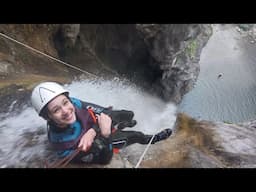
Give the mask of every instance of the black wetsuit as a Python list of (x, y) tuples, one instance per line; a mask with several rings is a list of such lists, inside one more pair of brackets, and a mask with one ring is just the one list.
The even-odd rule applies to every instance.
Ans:
[(126, 131), (122, 130), (127, 127), (132, 127), (136, 125), (136, 121), (134, 120), (133, 119), (134, 115), (134, 111), (124, 110), (113, 110), (112, 107), (105, 108), (101, 106), (94, 104), (82, 101), (82, 107), (85, 108), (93, 108), (96, 114), (104, 113), (110, 116), (112, 120), (112, 128), (116, 127), (116, 129), (112, 134), (112, 139), (114, 147), (120, 148), (123, 147), (116, 144), (116, 146), (114, 141), (126, 140), (126, 146), (130, 145), (135, 143), (146, 144), (148, 143), (152, 136), (153, 135), (146, 135), (141, 132), (137, 131), (130, 131), (124, 130)]

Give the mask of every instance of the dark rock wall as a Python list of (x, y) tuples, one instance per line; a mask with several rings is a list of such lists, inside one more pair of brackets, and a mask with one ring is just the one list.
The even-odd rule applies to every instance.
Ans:
[(155, 93), (167, 101), (180, 102), (184, 94), (191, 90), (199, 74), (199, 61), (201, 51), (211, 35), (211, 29), (210, 25), (191, 24), (84, 24), (82, 25), (66, 25), (61, 27), (55, 38), (56, 46), (60, 56), (64, 60), (91, 72), (99, 75), (103, 72), (122, 75), (131, 79), (138, 84), (150, 89), (152, 93)]

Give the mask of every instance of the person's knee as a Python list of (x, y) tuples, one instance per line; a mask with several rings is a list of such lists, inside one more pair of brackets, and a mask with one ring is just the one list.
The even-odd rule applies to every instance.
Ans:
[(112, 111), (110, 115), (110, 117), (111, 117), (114, 124), (116, 124), (121, 122), (128, 121), (126, 122), (132, 121), (133, 117), (134, 117), (134, 113), (133, 111), (123, 110), (114, 110), (116, 111)]
[(126, 120), (131, 121), (132, 120), (134, 116), (134, 112), (132, 111), (125, 110), (121, 110), (121, 115), (123, 115), (123, 118)]

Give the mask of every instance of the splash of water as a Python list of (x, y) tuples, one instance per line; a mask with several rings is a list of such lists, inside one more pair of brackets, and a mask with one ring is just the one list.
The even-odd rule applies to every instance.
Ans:
[[(98, 81), (86, 80), (76, 81), (68, 85), (64, 85), (66, 89), (70, 91), (70, 96), (78, 98), (82, 100), (107, 107), (112, 106), (116, 109), (122, 109), (133, 110), (135, 114), (134, 119), (136, 119), (138, 123), (133, 129), (149, 134), (153, 134), (165, 128), (172, 128), (174, 125), (176, 117), (176, 107), (171, 103), (165, 103), (159, 99), (147, 93), (134, 85), (127, 82), (124, 80), (115, 79), (111, 80), (96, 80)], [(36, 112), (31, 107), (27, 106), (19, 115), (13, 116), (10, 114), (5, 119), (0, 122), (0, 155), (0, 167), (29, 167), (40, 166), (32, 163), (35, 159), (39, 159), (45, 156), (47, 139), (46, 132), (46, 122), (36, 114)]]

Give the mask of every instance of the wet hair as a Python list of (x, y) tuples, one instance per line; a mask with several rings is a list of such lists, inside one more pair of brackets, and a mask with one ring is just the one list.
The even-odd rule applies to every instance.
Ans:
[[(50, 119), (48, 115), (49, 111), (48, 107), (48, 103), (51, 101), (49, 101), (42, 109), (39, 114), (39, 116), (43, 117), (45, 120), (50, 121)], [(70, 96), (69, 98), (69, 94), (70, 93), (66, 92), (59, 95), (65, 95), (71, 102)]]

